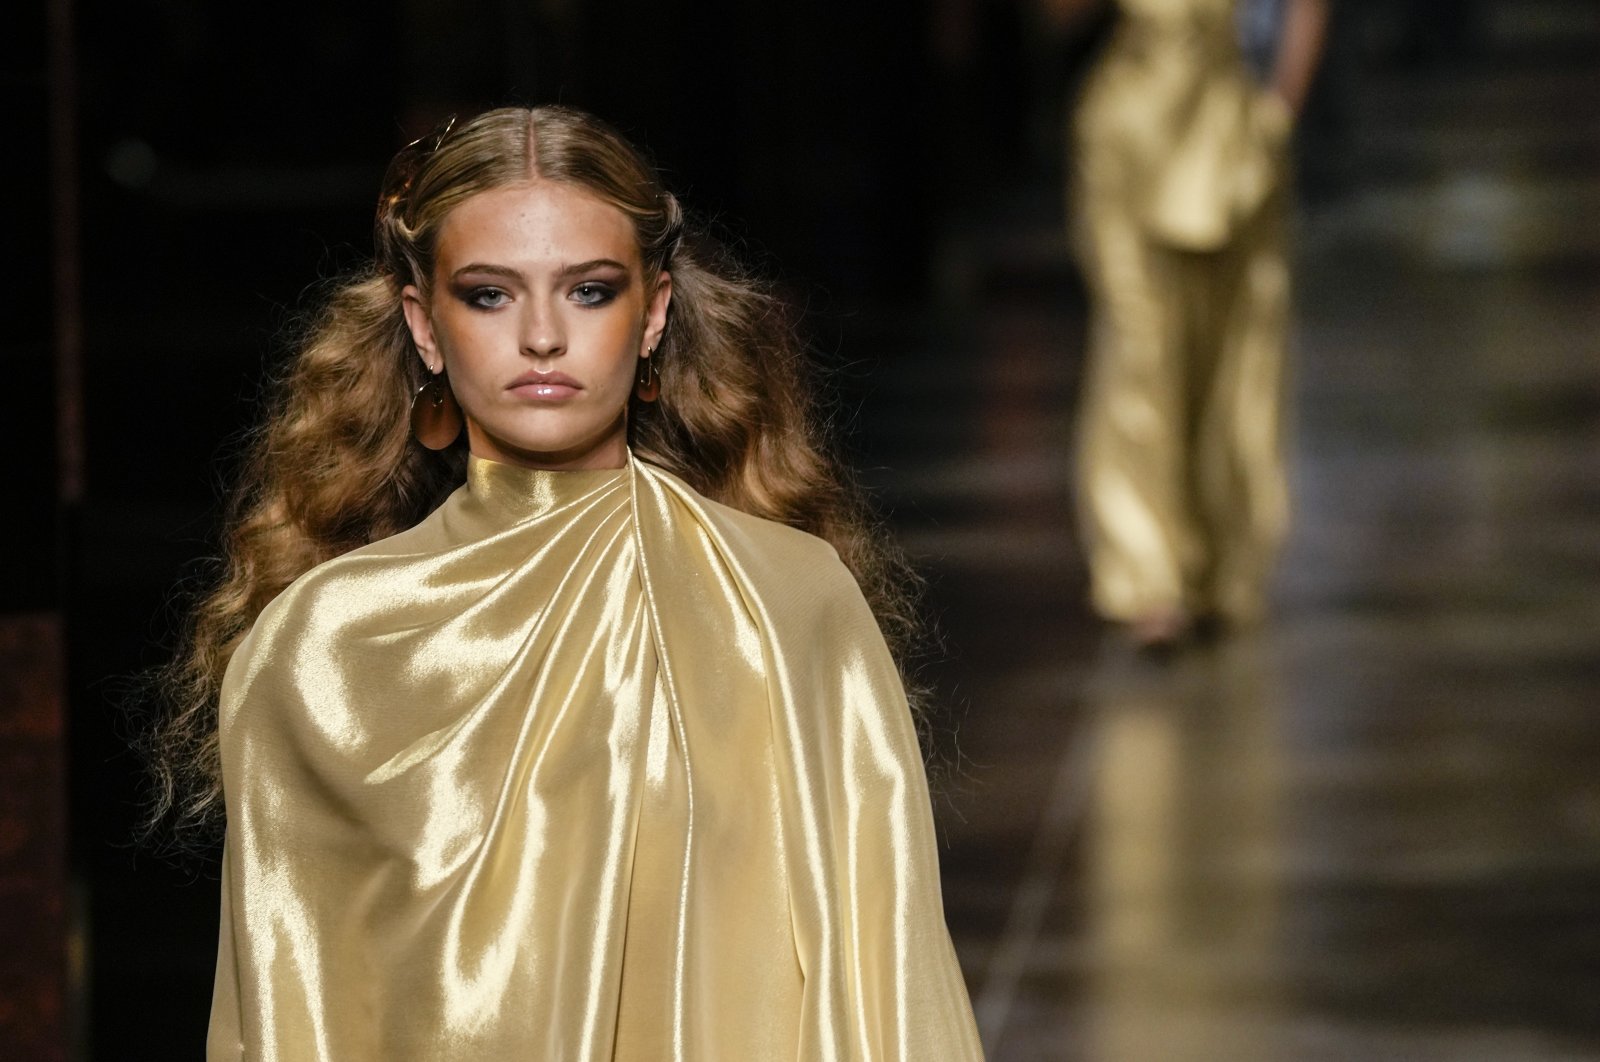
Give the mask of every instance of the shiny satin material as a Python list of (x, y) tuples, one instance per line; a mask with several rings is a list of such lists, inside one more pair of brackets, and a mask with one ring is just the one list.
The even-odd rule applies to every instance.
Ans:
[(1094, 604), (1103, 615), (1124, 621), (1173, 608), (1249, 620), (1261, 611), (1265, 584), (1288, 520), (1281, 450), (1281, 413), (1289, 283), (1283, 242), (1289, 115), (1283, 102), (1253, 81), (1237, 48), (1232, 0), (1119, 0), (1123, 19), (1089, 80), (1075, 116), (1077, 170), (1075, 211), (1093, 305), (1089, 362), (1080, 425), (1078, 484)]
[(927, 787), (899, 679), (862, 597), (829, 546), (814, 537), (710, 503), (669, 475), (635, 460), (619, 471), (541, 472), (472, 460), (467, 484), (417, 527), (317, 567), (265, 609), (228, 669), (221, 704), (221, 736), (229, 830), (224, 864), (223, 923), (208, 1050), (210, 1060), (547, 1059), (551, 1060), (978, 1059), (972, 1015), (942, 916)]

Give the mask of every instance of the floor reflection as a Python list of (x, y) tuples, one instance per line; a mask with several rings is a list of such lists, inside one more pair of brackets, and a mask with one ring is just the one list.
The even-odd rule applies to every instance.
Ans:
[(1087, 699), (1094, 751), (1092, 796), (1085, 822), (1088, 938), (1091, 958), (1086, 997), (1085, 1057), (1103, 1062), (1281, 1058), (1267, 1024), (1217, 1020), (1239, 1008), (1275, 1010), (1282, 990), (1281, 965), (1283, 894), (1278, 855), (1282, 848), (1282, 762), (1272, 659), (1265, 637), (1254, 636), (1215, 644), (1158, 667), (1112, 646), (1103, 654), (1088, 684)]

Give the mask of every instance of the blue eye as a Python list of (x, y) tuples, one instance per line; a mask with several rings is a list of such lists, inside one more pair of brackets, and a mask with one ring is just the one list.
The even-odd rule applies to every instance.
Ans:
[(598, 306), (610, 302), (615, 296), (615, 291), (609, 286), (594, 282), (586, 282), (576, 286), (573, 290), (570, 297), (580, 305), (591, 306)]
[(484, 309), (493, 309), (505, 305), (509, 300), (509, 296), (505, 291), (495, 288), (477, 288), (467, 294), (466, 299), (469, 305)]

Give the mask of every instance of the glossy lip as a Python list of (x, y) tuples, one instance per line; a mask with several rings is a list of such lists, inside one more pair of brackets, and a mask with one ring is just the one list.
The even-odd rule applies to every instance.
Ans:
[(526, 398), (545, 399), (562, 399), (571, 397), (583, 389), (582, 385), (568, 375), (558, 372), (542, 372), (535, 370), (520, 375), (508, 384), (506, 389)]

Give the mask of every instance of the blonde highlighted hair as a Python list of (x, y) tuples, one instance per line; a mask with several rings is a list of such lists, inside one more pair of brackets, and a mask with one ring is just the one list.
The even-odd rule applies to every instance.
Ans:
[(220, 577), (192, 611), (180, 653), (156, 678), (170, 709), (147, 741), (156, 789), (151, 824), (168, 823), (183, 832), (222, 820), (216, 717), (218, 692), (229, 657), (265, 605), (297, 577), (323, 561), (416, 524), (464, 480), (465, 446), (430, 452), (410, 438), (407, 408), (426, 371), (404, 322), (399, 292), (409, 282), (428, 292), (441, 227), (455, 205), (484, 191), (538, 178), (580, 187), (620, 210), (634, 225), (648, 286), (669, 269), (674, 287), (667, 326), (654, 357), (661, 379), (660, 398), (630, 409), (630, 445), (638, 456), (683, 478), (704, 495), (749, 513), (795, 526), (830, 541), (856, 577), (901, 662), (920, 629), (910, 600), (916, 579), (868, 516), (859, 495), (825, 443), (805, 369), (806, 360), (786, 306), (706, 234), (691, 224), (644, 157), (608, 126), (576, 109), (546, 107), (493, 109), (401, 152), (391, 166), (378, 202), (373, 263), (332, 290), (276, 385), (268, 417), (249, 442), (229, 511)]

